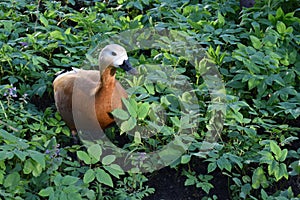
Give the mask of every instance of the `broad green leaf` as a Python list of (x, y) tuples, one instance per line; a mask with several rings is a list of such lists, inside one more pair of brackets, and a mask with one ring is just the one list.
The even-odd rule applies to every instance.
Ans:
[(14, 153), (21, 161), (25, 161), (26, 157), (27, 155), (28, 157), (28, 153), (23, 151), (21, 151), (17, 149), (16, 150), (15, 148)]
[(284, 178), (288, 180), (289, 176), (287, 169), (287, 167), (285, 163), (280, 163), (280, 175), (283, 175), (281, 176), (286, 177)]
[(137, 122), (135, 118), (134, 117), (130, 117), (127, 121), (122, 122), (120, 129), (121, 129), (122, 133), (132, 130), (136, 125)]
[(257, 189), (261, 186), (260, 185), (264, 188), (268, 187), (268, 185), (269, 185), (263, 170), (261, 167), (258, 167), (258, 168), (254, 170), (252, 177), (252, 188)]
[(141, 144), (142, 143), (141, 136), (139, 132), (135, 132), (134, 139), (134, 144), (137, 145)]
[(262, 47), (262, 43), (259, 38), (256, 37), (252, 35), (250, 35), (250, 39), (254, 48), (256, 49), (260, 49)]
[(90, 169), (86, 171), (83, 178), (83, 182), (87, 184), (91, 182), (95, 179), (95, 173), (93, 169)]
[(86, 152), (82, 151), (77, 151), (77, 156), (80, 160), (84, 161), (85, 164), (91, 164), (91, 158), (90, 157)]
[(279, 163), (277, 161), (273, 160), (272, 160), (270, 164), (268, 166), (268, 171), (269, 175), (271, 175), (275, 174), (275, 172), (279, 170)]
[(293, 169), (293, 171), (289, 173), (292, 175), (299, 175), (300, 173), (300, 160), (298, 160), (293, 162), (292, 162), (289, 167)]
[(218, 21), (221, 26), (223, 26), (225, 24), (225, 20), (221, 13), (222, 12), (218, 12)]
[(209, 173), (215, 170), (217, 166), (216, 162), (212, 162), (211, 164), (210, 162), (207, 168), (207, 172)]
[(89, 156), (92, 160), (91, 159), (92, 163), (93, 164), (94, 164), (100, 161), (100, 157), (102, 154), (102, 149), (100, 145), (98, 144), (93, 144), (89, 146), (87, 150)]
[(39, 163), (35, 162), (33, 162), (34, 167), (32, 173), (34, 177), (36, 177), (40, 176), (41, 172), (42, 174), (43, 168)]
[(232, 154), (227, 154), (229, 159), (240, 167), (241, 170), (243, 168), (242, 159), (242, 158)]
[(274, 142), (276, 141), (270, 141), (270, 147), (272, 154), (273, 152), (277, 161), (278, 161), (281, 155), (281, 150), (279, 146)]
[(111, 187), (113, 187), (113, 184), (111, 176), (106, 172), (102, 169), (99, 168), (95, 170), (96, 174), (96, 177), (99, 182)]
[(59, 173), (55, 176), (54, 181), (55, 186), (61, 186), (61, 183), (63, 178), (61, 174)]
[(63, 177), (61, 181), (61, 184), (64, 185), (69, 186), (67, 185), (72, 185), (78, 182), (79, 178), (77, 177), (72, 176), (68, 175), (67, 175)]
[(130, 100), (123, 98), (122, 101), (123, 102), (131, 117), (132, 117), (136, 118), (137, 116), (137, 106), (133, 105), (135, 103), (131, 103), (134, 101), (132, 100)]
[(65, 39), (61, 32), (57, 30), (50, 32), (50, 36), (55, 39), (64, 41)]
[(224, 168), (230, 172), (232, 167), (232, 166), (228, 159), (227, 159), (223, 157), (221, 157), (221, 158), (217, 160), (217, 164), (220, 169), (223, 170)]
[(284, 17), (284, 12), (281, 7), (279, 7), (276, 12), (276, 18), (278, 19), (282, 17)]
[(181, 164), (185, 164), (189, 162), (191, 159), (191, 155), (183, 155), (181, 158)]
[(277, 31), (281, 34), (284, 34), (286, 31), (286, 26), (283, 22), (279, 21), (278, 20), (276, 27)]
[(4, 183), (5, 184), (3, 184), (5, 188), (11, 187), (15, 187), (18, 186), (18, 185), (20, 181), (20, 176), (18, 172), (14, 172), (10, 174), (7, 174), (9, 175), (5, 178)]
[(125, 111), (121, 109), (116, 109), (111, 112), (113, 115), (115, 117), (121, 120), (127, 120), (129, 117), (128, 113)]
[(172, 117), (170, 118), (174, 125), (180, 128), (181, 127), (181, 123), (178, 117), (176, 116), (174, 117)]
[(27, 159), (24, 164), (23, 169), (23, 173), (25, 174), (29, 174), (33, 171), (34, 167), (34, 165), (31, 159)]
[(284, 178), (288, 179), (288, 174), (286, 165), (283, 163), (281, 163), (278, 167), (276, 171), (274, 173), (276, 180), (277, 181), (279, 181), (282, 177), (286, 177)]
[(253, 77), (249, 79), (248, 82), (248, 86), (249, 90), (250, 90), (258, 86), (259, 84), (260, 86), (261, 81), (255, 77)]
[(153, 83), (145, 83), (144, 85), (147, 90), (149, 94), (154, 95), (155, 93), (154, 87)]
[(285, 161), (286, 157), (287, 157), (288, 151), (287, 149), (283, 149), (281, 152), (281, 156), (280, 154), (278, 161), (281, 162)]
[(105, 170), (109, 172), (109, 173), (117, 178), (119, 178), (120, 175), (124, 175), (125, 174), (123, 170), (119, 165), (115, 164), (110, 164), (112, 165), (104, 166), (103, 166)]
[(200, 188), (208, 194), (210, 190), (211, 189), (215, 187), (210, 183), (206, 182), (200, 182), (196, 184), (196, 187), (202, 187)]
[(246, 198), (246, 196), (250, 194), (251, 190), (251, 185), (247, 183), (248, 184), (244, 184), (241, 188), (241, 198), (242, 196), (245, 200)]
[(53, 187), (47, 187), (47, 188), (40, 190), (40, 192), (38, 194), (43, 197), (45, 197), (49, 196), (51, 196), (49, 195), (54, 193), (54, 191)]
[(49, 24), (47, 19), (42, 15), (40, 15), (39, 19), (44, 26), (47, 27), (48, 27)]
[(27, 141), (17, 137), (10, 133), (9, 133), (3, 129), (0, 129), (0, 138), (3, 138), (5, 142), (9, 144), (9, 143), (13, 143), (17, 144), (18, 148), (23, 149), (27, 149), (29, 146), (30, 145), (26, 143)]
[(149, 111), (150, 107), (150, 104), (147, 102), (143, 103), (142, 102), (142, 106), (141, 104), (138, 109), (138, 113), (137, 116), (138, 114), (138, 119), (139, 119), (143, 120), (147, 115)]
[(102, 160), (102, 164), (104, 165), (108, 165), (114, 162), (116, 158), (116, 156), (114, 155), (109, 155), (105, 156)]
[(31, 150), (28, 150), (29, 156), (38, 163), (43, 167), (41, 168), (45, 168), (46, 163), (45, 162), (45, 155), (39, 152)]
[(187, 186), (194, 185), (196, 182), (197, 181), (195, 177), (195, 179), (189, 178), (185, 180), (184, 185)]
[(136, 1), (133, 3), (134, 7), (135, 7), (140, 10), (142, 11), (143, 9), (143, 7), (141, 3), (142, 2)]

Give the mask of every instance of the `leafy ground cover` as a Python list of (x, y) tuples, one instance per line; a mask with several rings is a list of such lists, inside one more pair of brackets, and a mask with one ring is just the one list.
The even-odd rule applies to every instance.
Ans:
[[(0, 3), (0, 138), (0, 195), (2, 199), (265, 199), (298, 199), (300, 192), (300, 147), (299, 143), (300, 121), (300, 61), (299, 57), (300, 29), (299, 8), (295, 8), (297, 0), (266, 0), (257, 2), (253, 8), (241, 9), (237, 0), (170, 1), (142, 0), (129, 1), (123, 0), (103, 2), (78, 0), (54, 1), (5, 0)], [(216, 111), (209, 106), (213, 97), (209, 92), (210, 87), (202, 76), (204, 62), (190, 64), (187, 57), (174, 53), (172, 41), (162, 37), (161, 49), (139, 50), (129, 52), (129, 56), (134, 66), (142, 66), (139, 71), (153, 72), (150, 64), (156, 63), (165, 66), (172, 66), (171, 71), (168, 75), (176, 80), (190, 80), (198, 101), (197, 105), (203, 114), (196, 116), (197, 122), (183, 120), (195, 117), (188, 115), (182, 119), (181, 105), (187, 105), (191, 98), (187, 95), (177, 94), (171, 83), (163, 81), (163, 75), (154, 85), (139, 78), (128, 80), (122, 72), (118, 72), (118, 78), (135, 89), (129, 99), (124, 102), (129, 113), (117, 110), (113, 113), (122, 123), (107, 130), (107, 134), (114, 143), (127, 150), (149, 152), (154, 149), (159, 149), (176, 138), (179, 130), (192, 129), (194, 138), (186, 152), (167, 167), (151, 173), (142, 173), (125, 172), (120, 165), (115, 164), (116, 156), (103, 154), (99, 143), (84, 148), (82, 144), (73, 145), (69, 130), (56, 111), (53, 99), (52, 82), (56, 72), (68, 67), (82, 67), (94, 48), (101, 42), (113, 35), (128, 30), (147, 28), (161, 29), (180, 31), (194, 43), (204, 48), (210, 61), (216, 65), (225, 86), (226, 94), (226, 113), (221, 110), (217, 114), (225, 118), (223, 125), (210, 126), (211, 116), (216, 116)], [(199, 153), (203, 144), (207, 133), (211, 130), (220, 128), (222, 126), (219, 139), (212, 150), (204, 156)], [(144, 124), (151, 124), (157, 135), (146, 140), (141, 138), (140, 133), (132, 136), (124, 133)], [(162, 124), (155, 120), (155, 111), (162, 108), (167, 112), (166, 124)], [(181, 37), (171, 32), (168, 36), (175, 38)]]

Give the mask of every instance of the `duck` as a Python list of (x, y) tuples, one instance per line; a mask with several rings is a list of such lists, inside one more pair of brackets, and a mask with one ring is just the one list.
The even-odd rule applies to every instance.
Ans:
[(62, 118), (70, 129), (73, 137), (77, 134), (76, 121), (75, 116), (80, 115), (80, 121), (86, 121), (83, 123), (93, 120), (99, 123), (102, 130), (104, 130), (114, 123), (114, 119), (111, 113), (114, 109), (122, 108), (122, 98), (127, 98), (128, 96), (126, 91), (115, 77), (117, 68), (120, 68), (132, 75), (137, 75), (138, 71), (130, 64), (125, 48), (117, 44), (109, 44), (102, 49), (98, 58), (99, 66), (99, 70), (88, 70), (72, 68), (71, 70), (65, 71), (54, 79), (53, 84), (55, 105)]

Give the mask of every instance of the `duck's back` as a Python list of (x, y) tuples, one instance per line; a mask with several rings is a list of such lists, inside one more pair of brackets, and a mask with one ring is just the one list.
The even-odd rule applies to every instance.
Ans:
[(71, 71), (60, 75), (55, 79), (53, 83), (54, 91), (54, 96), (56, 107), (59, 112), (64, 120), (71, 130), (76, 130), (73, 117), (73, 111), (84, 113), (88, 112), (91, 106), (86, 100), (93, 99), (94, 94), (97, 87), (101, 87), (99, 71), (93, 70), (78, 70), (76, 71)]

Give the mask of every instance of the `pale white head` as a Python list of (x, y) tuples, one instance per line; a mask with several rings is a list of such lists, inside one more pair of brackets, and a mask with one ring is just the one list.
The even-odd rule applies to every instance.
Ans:
[(136, 74), (138, 73), (137, 70), (132, 67), (128, 60), (127, 52), (126, 52), (125, 48), (117, 44), (111, 44), (106, 46), (102, 49), (102, 50), (99, 55), (99, 66), (101, 74), (107, 67), (112, 67), (112, 66), (117, 68), (119, 67), (132, 74)]

